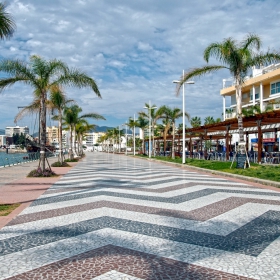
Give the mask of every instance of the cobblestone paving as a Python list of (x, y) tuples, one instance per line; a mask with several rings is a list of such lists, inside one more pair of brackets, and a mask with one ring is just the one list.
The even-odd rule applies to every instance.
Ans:
[(0, 231), (0, 279), (113, 279), (133, 280), (142, 279), (247, 279), (280, 279), (280, 192), (255, 187), (247, 183), (242, 183), (186, 170), (123, 156), (98, 153), (89, 153), (87, 157)]

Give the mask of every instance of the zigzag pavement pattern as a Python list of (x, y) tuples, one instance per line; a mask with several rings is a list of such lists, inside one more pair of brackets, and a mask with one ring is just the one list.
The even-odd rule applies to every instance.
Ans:
[(244, 183), (191, 171), (124, 156), (101, 153), (89, 153), (85, 159), (69, 172), (0, 231), (0, 279), (150, 279), (280, 279), (280, 192), (256, 187), (248, 183)]

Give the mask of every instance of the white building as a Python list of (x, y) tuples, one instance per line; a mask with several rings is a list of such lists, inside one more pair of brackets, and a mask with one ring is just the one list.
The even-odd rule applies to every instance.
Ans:
[(104, 135), (106, 133), (102, 132), (90, 132), (92, 133), (87, 133), (85, 136), (85, 141), (84, 139), (83, 144), (87, 146), (87, 147), (91, 147), (95, 145), (95, 144), (99, 144), (99, 141), (100, 137)]
[(2, 146), (6, 145), (6, 135), (0, 135), (0, 146)]
[(22, 132), (23, 135), (29, 134), (29, 127), (25, 126), (25, 127), (14, 126), (16, 127), (6, 127), (5, 129), (5, 133), (6, 137), (11, 137), (15, 134), (19, 134), (19, 136)]

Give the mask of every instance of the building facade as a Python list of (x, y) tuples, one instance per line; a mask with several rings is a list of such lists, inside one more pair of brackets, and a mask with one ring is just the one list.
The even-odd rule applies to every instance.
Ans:
[[(254, 67), (252, 70), (252, 75), (245, 77), (245, 81), (242, 90), (242, 108), (249, 108), (258, 105), (260, 112), (264, 112), (268, 110), (280, 110), (280, 63), (278, 64), (273, 64), (269, 66), (258, 69)], [(219, 92), (223, 98), (223, 112), (224, 120), (236, 117), (236, 96), (235, 85), (226, 86), (227, 79), (223, 79), (223, 89)], [(231, 104), (229, 108), (226, 108), (226, 98), (230, 98), (230, 102)]]
[(16, 127), (6, 127), (5, 129), (5, 133), (6, 137), (11, 137), (15, 134), (19, 134), (19, 136), (22, 132), (23, 135), (29, 134), (29, 127), (25, 126), (25, 127), (14, 126)]
[[(245, 109), (256, 108), (256, 111), (263, 112), (274, 110), (280, 110), (280, 63), (276, 64), (273, 64), (266, 67), (262, 67), (258, 69), (255, 67), (252, 68), (252, 75), (245, 77), (245, 81), (242, 87), (242, 108)], [(236, 92), (234, 82), (229, 85), (225, 84), (230, 80), (223, 79), (223, 89), (219, 92), (223, 98), (223, 112), (224, 120), (236, 118)], [(275, 141), (279, 142), (280, 133), (279, 130), (280, 119), (278, 124), (269, 125), (276, 131), (263, 134), (263, 150), (271, 152), (275, 146)], [(251, 134), (249, 137), (250, 148), (256, 150), (257, 142), (258, 140), (257, 135)], [(226, 108), (226, 98), (230, 98), (230, 107)], [(278, 143), (278, 150), (280, 150), (280, 146)]]
[(6, 144), (6, 135), (0, 135), (0, 146), (5, 146)]
[[(47, 145), (49, 145), (58, 146), (58, 145), (60, 141), (59, 128), (55, 126), (51, 126), (53, 127), (46, 127), (46, 141)], [(63, 130), (62, 133), (62, 143), (64, 147), (66, 144), (66, 136), (67, 132)]]
[(101, 136), (105, 135), (105, 133), (103, 132), (89, 132), (91, 133), (86, 133), (85, 137), (85, 141), (84, 139), (83, 144), (87, 146), (87, 147), (91, 147), (95, 145), (96, 144), (98, 144)]

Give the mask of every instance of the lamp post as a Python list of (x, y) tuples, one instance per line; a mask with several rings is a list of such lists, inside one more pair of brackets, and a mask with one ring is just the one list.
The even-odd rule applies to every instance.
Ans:
[(149, 100), (149, 107), (143, 107), (144, 109), (148, 109), (149, 117), (149, 158), (151, 158), (151, 111), (152, 109), (156, 109), (157, 108), (156, 106), (152, 107), (151, 108), (151, 103)]
[(121, 141), (120, 134), (120, 124), (119, 127), (119, 154), (120, 152), (120, 145)]
[(126, 141), (126, 150), (125, 154), (127, 155), (127, 144), (128, 140), (127, 135), (127, 125), (129, 124), (125, 123), (122, 125), (125, 125), (126, 129), (125, 139)]
[(136, 147), (135, 142), (135, 113), (134, 116), (134, 120), (133, 135), (133, 152), (134, 150), (133, 154), (135, 157), (135, 145)]
[[(183, 121), (183, 137), (182, 154), (182, 164), (185, 164), (185, 90), (184, 85), (185, 83), (188, 84), (194, 84), (194, 81), (186, 81), (188, 82), (183, 83), (183, 90), (182, 97), (183, 95), (182, 100), (183, 98), (182, 104)], [(182, 81), (177, 80), (173, 80), (173, 83), (179, 83)], [(184, 69), (183, 71), (183, 78), (184, 76)]]

